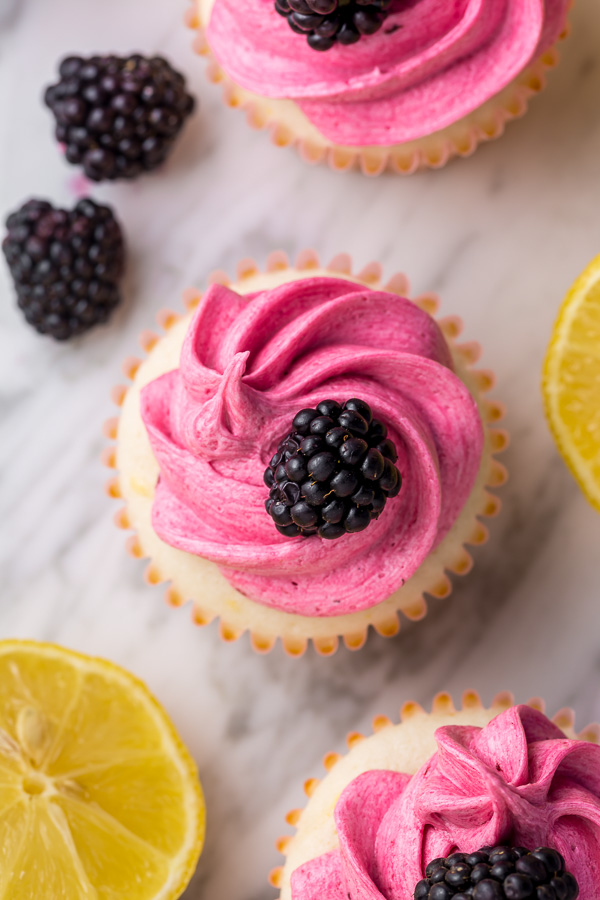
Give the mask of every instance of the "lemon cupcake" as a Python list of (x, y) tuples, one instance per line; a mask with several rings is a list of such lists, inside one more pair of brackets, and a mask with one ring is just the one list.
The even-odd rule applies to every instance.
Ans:
[(437, 696), (431, 715), (412, 702), (403, 707), (401, 724), (393, 725), (388, 718), (376, 718), (372, 737), (350, 734), (348, 755), (329, 754), (324, 761), (328, 771), (322, 781), (311, 779), (304, 786), (309, 799), (305, 809), (291, 812), (287, 821), (298, 828), (293, 836), (280, 839), (277, 846), (286, 856), (285, 865), (271, 872), (271, 882), (280, 889), (280, 900), (383, 900), (464, 900), (467, 896), (479, 900), (567, 900), (578, 896), (583, 900), (595, 899), (600, 848), (600, 729), (593, 725), (576, 737), (572, 712), (563, 709), (552, 721), (543, 714), (541, 701), (515, 707), (510, 695), (499, 695), (488, 710), (472, 691), (464, 696), (462, 710), (456, 711), (448, 694)]
[(302, 655), (310, 639), (322, 654), (334, 653), (340, 636), (353, 650), (363, 645), (370, 625), (385, 636), (398, 632), (400, 611), (413, 620), (426, 615), (425, 593), (443, 598), (452, 590), (446, 571), (465, 574), (473, 563), (464, 545), (482, 543), (488, 534), (478, 518), (498, 512), (498, 500), (487, 490), (505, 480), (505, 470), (492, 456), (506, 445), (506, 434), (494, 427), (503, 409), (485, 399), (494, 377), (471, 369), (480, 352), (477, 345), (454, 343), (461, 326), (455, 317), (434, 321), (435, 298), (407, 299), (407, 279), (397, 275), (381, 288), (379, 266), (371, 265), (354, 277), (345, 255), (322, 268), (313, 254), (307, 252), (293, 269), (281, 254), (273, 255), (264, 274), (251, 262), (243, 263), (233, 286), (221, 274), (202, 298), (192, 291), (187, 315), (163, 314), (166, 335), (144, 334), (142, 344), (150, 353), (145, 361), (127, 360), (125, 368), (133, 384), (114, 393), (122, 414), (107, 427), (118, 443), (107, 451), (107, 462), (119, 471), (108, 490), (126, 501), (117, 523), (138, 533), (129, 544), (134, 555), (150, 557), (149, 582), (171, 581), (167, 597), (174, 606), (191, 599), (197, 624), (221, 618), (221, 636), (230, 641), (249, 629), (255, 649), (267, 652), (279, 637), (290, 654)]
[(269, 129), (276, 145), (295, 144), (308, 162), (326, 161), (336, 170), (359, 165), (366, 174), (375, 175), (387, 169), (407, 174), (425, 166), (441, 167), (454, 155), (469, 156), (480, 142), (499, 136), (508, 120), (524, 114), (529, 98), (544, 87), (546, 71), (557, 63), (556, 43), (565, 34), (568, 0), (461, 0), (452, 4), (437, 0), (247, 0), (242, 11), (234, 0), (193, 0), (187, 23), (198, 32), (196, 51), (209, 57), (211, 80), (224, 83), (226, 102), (246, 110), (251, 125)]

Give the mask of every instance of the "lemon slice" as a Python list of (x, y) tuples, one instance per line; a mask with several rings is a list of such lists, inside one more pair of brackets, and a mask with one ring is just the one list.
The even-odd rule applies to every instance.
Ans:
[(110, 662), (86, 657), (54, 645), (0, 640), (0, 898), (14, 900), (171, 900), (182, 894), (196, 866), (204, 838), (204, 802), (195, 766), (163, 710), (140, 681)]
[(600, 255), (590, 264), (573, 285), (562, 306), (554, 327), (544, 366), (543, 388), (547, 417), (559, 449), (590, 502), (600, 511)]

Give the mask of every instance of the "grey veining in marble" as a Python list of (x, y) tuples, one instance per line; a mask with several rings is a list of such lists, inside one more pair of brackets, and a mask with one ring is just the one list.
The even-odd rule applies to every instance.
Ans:
[[(570, 282), (600, 248), (600, 7), (596, 0), (577, 0), (562, 63), (526, 117), (469, 160), (414, 177), (371, 179), (306, 166), (292, 152), (273, 149), (265, 135), (248, 130), (242, 115), (223, 108), (181, 23), (184, 0), (0, 0), (0, 213), (4, 214), (32, 194), (72, 203), (74, 176), (52, 142), (50, 117), (38, 99), (60, 56), (72, 51), (161, 51), (187, 72), (201, 107), (164, 172), (129, 185), (102, 186), (94, 194), (114, 204), (128, 233), (130, 259), (125, 304), (109, 327), (69, 346), (57, 346), (30, 331), (16, 310), (6, 272), (0, 266), (0, 635), (50, 640), (112, 658), (144, 678), (169, 711), (197, 760), (206, 789), (209, 814), (207, 846), (187, 899), (266, 900), (274, 895), (265, 878), (279, 858), (273, 847), (287, 809), (303, 803), (303, 779), (317, 774), (325, 751), (342, 747), (347, 730), (368, 728), (373, 714), (394, 716), (407, 698), (429, 704), (437, 690), (476, 688), (488, 702), (497, 690), (512, 689), (520, 701), (541, 693), (551, 709), (574, 705), (580, 726), (600, 716), (599, 516), (587, 505), (559, 458), (544, 422), (539, 390), (541, 364), (556, 310)], [(295, 254), (308, 245), (318, 248), (324, 259), (348, 250), (360, 265), (379, 258), (388, 273), (405, 269), (417, 291), (439, 291), (445, 312), (463, 316), (466, 338), (484, 344), (483, 364), (498, 372), (496, 396), (508, 405), (512, 445), (505, 459), (512, 473), (490, 543), (476, 552), (476, 570), (457, 585), (451, 600), (434, 604), (425, 623), (406, 627), (394, 641), (373, 637), (361, 653), (292, 661), (278, 649), (266, 659), (253, 655), (245, 638), (232, 647), (220, 644), (215, 628), (192, 628), (187, 608), (176, 612), (164, 606), (161, 590), (142, 583), (142, 566), (124, 554), (123, 535), (112, 526), (113, 505), (103, 493), (101, 424), (112, 412), (108, 389), (119, 380), (121, 359), (137, 351), (137, 336), (163, 305), (177, 305), (182, 290), (218, 267), (233, 271), (238, 258), (254, 255), (261, 264), (275, 247)]]

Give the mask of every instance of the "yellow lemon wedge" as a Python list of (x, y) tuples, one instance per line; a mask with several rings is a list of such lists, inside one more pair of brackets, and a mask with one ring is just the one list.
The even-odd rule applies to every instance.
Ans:
[(194, 870), (203, 845), (205, 808), (195, 766), (164, 711), (143, 684), (126, 671), (106, 661), (87, 657), (54, 645), (9, 640), (0, 642), (0, 898), (15, 900), (155, 900), (173, 900), (182, 894)]
[(547, 417), (559, 449), (590, 502), (600, 511), (600, 256), (597, 256), (576, 281), (565, 299), (554, 327), (544, 366), (543, 389)]

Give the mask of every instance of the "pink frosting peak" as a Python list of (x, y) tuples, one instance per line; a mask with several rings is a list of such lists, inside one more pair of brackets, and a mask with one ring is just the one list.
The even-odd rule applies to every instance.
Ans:
[(600, 872), (600, 745), (570, 739), (543, 714), (526, 706), (516, 706), (496, 717), (484, 728), (446, 725), (435, 732), (439, 751), (413, 776), (387, 771), (370, 771), (353, 780), (340, 797), (334, 813), (340, 848), (304, 864), (292, 874), (292, 900), (410, 900), (430, 861), (456, 851), (469, 852), (504, 843), (531, 848), (551, 846), (564, 856), (567, 868), (579, 882), (581, 900), (595, 900)]
[(380, 31), (348, 47), (338, 44), (324, 54), (311, 49), (275, 10), (273, 0), (244, 0), (243, 15), (238, 0), (216, 0), (207, 29), (210, 45), (225, 70), (240, 85), (263, 96), (294, 100), (322, 134), (335, 143), (351, 145), (389, 145), (413, 140), (445, 128), (472, 112), (508, 85), (534, 59), (556, 42), (564, 26), (569, 0), (394, 0), (391, 12)]
[[(453, 372), (450, 352), (436, 321), (408, 300), (334, 278), (312, 278), (285, 284), (272, 290), (244, 296), (216, 284), (210, 288), (192, 320), (182, 350), (179, 368), (151, 382), (142, 392), (141, 412), (160, 471), (153, 508), (153, 526), (158, 535), (171, 546), (216, 562), (233, 585), (244, 594), (266, 605), (309, 616), (337, 615), (369, 607), (387, 598), (413, 574), (454, 523), (473, 487), (482, 456), (483, 432), (476, 404), (463, 382)], [(405, 481), (398, 497), (388, 502), (380, 518), (362, 532), (327, 541), (316, 536), (291, 538), (280, 535), (263, 506), (269, 494), (263, 480), (264, 471), (279, 442), (290, 430), (295, 413), (329, 398), (343, 401), (356, 396), (368, 401), (375, 416), (384, 422), (399, 454), (398, 466)]]

